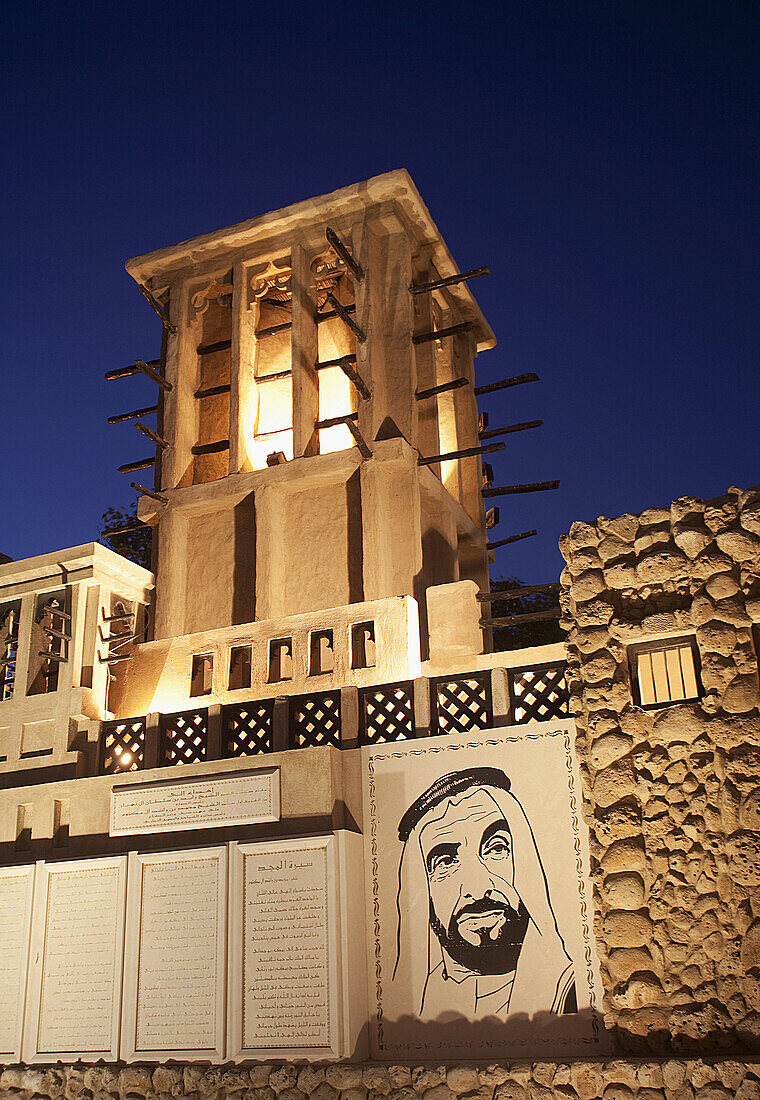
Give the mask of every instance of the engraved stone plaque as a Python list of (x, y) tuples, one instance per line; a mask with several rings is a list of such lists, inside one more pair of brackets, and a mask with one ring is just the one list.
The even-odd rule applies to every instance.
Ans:
[(331, 837), (314, 840), (243, 845), (238, 847), (235, 898), (232, 911), (233, 946), (230, 963), (235, 1019), (232, 1040), (234, 1057), (263, 1056), (263, 1052), (298, 1052), (306, 1056), (333, 1050), (336, 1044), (333, 979), (335, 918), (330, 851)]
[(126, 856), (39, 866), (39, 889), (35, 906), (33, 940), (34, 974), (28, 1026), (25, 1036), (25, 1061), (43, 1061), (58, 1057), (94, 1061), (100, 1058), (116, 1059), (121, 996)]
[(133, 853), (130, 857), (124, 1017), (122, 1035), (122, 1055), (127, 1058), (163, 1058), (168, 1052), (175, 1056), (199, 1056), (218, 1061), (223, 1060), (226, 886), (226, 848), (217, 848), (151, 855)]
[(147, 832), (165, 832), (273, 821), (279, 820), (279, 768), (272, 767), (211, 777), (202, 777), (114, 786), (111, 797), (111, 819), (109, 832), (112, 836), (137, 834)]
[(21, 1032), (29, 946), (29, 934), (34, 868), (28, 866), (0, 869), (0, 983), (0, 1059), (11, 1062), (21, 1060)]

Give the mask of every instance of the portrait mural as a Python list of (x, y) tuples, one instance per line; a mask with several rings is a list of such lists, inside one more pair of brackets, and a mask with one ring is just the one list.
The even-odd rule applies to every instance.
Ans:
[(374, 1055), (483, 1051), (485, 1057), (507, 1043), (520, 1050), (541, 1052), (581, 1041), (597, 1045), (600, 1035), (598, 980), (592, 946), (586, 840), (581, 818), (570, 721), (496, 729), (475, 734), (366, 748), (369, 882), (370, 988), (374, 988)]

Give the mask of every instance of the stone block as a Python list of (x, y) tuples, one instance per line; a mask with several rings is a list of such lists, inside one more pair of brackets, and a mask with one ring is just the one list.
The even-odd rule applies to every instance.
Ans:
[(327, 1067), (325, 1074), (325, 1078), (329, 1084), (340, 1091), (346, 1090), (360, 1086), (362, 1083), (362, 1070), (360, 1066), (345, 1064), (340, 1064)]
[(731, 714), (737, 714), (746, 713), (760, 706), (760, 693), (756, 676), (741, 675), (734, 678), (725, 689), (721, 702), (722, 709)]
[(604, 890), (607, 906), (611, 909), (637, 910), (643, 907), (645, 900), (645, 893), (643, 880), (639, 874), (632, 872), (625, 872), (607, 876), (604, 881)]
[(325, 1081), (325, 1069), (320, 1067), (307, 1066), (300, 1071), (297, 1080), (297, 1086), (300, 1091), (308, 1095), (316, 1089), (318, 1085)]
[(446, 1083), (450, 1090), (455, 1094), (459, 1094), (468, 1093), (477, 1089), (480, 1087), (480, 1080), (477, 1070), (469, 1067), (461, 1066), (455, 1066), (447, 1072)]
[(642, 913), (615, 910), (607, 913), (603, 921), (603, 931), (606, 942), (609, 948), (620, 947), (641, 947), (647, 944), (652, 938), (652, 924), (648, 917)]

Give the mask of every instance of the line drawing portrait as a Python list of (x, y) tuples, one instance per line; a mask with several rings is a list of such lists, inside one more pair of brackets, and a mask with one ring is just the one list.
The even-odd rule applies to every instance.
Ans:
[(397, 829), (402, 847), (398, 870), (396, 959), (393, 974), (411, 972), (405, 961), (427, 951), (427, 972), (422, 989), (411, 991), (421, 1020), (433, 1021), (459, 1014), (471, 1020), (495, 1018), (504, 1020), (518, 1013), (575, 1013), (577, 1008), (573, 967), (557, 924), (544, 868), (530, 823), (503, 769), (485, 766), (450, 772), (437, 778), (404, 812)]

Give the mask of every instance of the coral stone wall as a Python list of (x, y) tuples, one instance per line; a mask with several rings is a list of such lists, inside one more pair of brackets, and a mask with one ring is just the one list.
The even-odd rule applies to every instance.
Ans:
[(760, 1093), (760, 1066), (725, 1060), (709, 1064), (699, 1061), (668, 1060), (659, 1062), (626, 1061), (555, 1063), (521, 1062), (483, 1067), (377, 1066), (331, 1065), (323, 1068), (264, 1064), (248, 1070), (205, 1069), (197, 1066), (109, 1067), (42, 1069), (8, 1069), (0, 1075), (0, 1100), (172, 1100), (332, 1100), (504, 1100), (552, 1100), (558, 1096), (571, 1100), (730, 1100), (756, 1100)]
[[(615, 1028), (622, 1048), (692, 1051), (760, 1050), (760, 736), (757, 641), (760, 618), (760, 489), (732, 490), (715, 501), (681, 498), (668, 507), (575, 525), (559, 544), (568, 566), (562, 573), (562, 605), (567, 638), (571, 711), (576, 721), (596, 893), (597, 937), (602, 959), (607, 1025)], [(644, 709), (633, 702), (629, 646), (667, 635), (696, 637), (704, 693), (697, 701)]]

